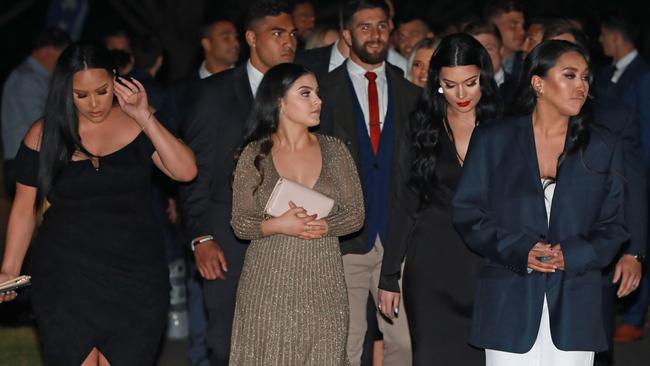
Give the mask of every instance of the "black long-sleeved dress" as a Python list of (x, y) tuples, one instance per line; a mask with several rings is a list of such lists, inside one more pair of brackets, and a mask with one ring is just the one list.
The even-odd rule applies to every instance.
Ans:
[(484, 352), (468, 344), (471, 322), (475, 283), (481, 259), (465, 245), (453, 226), (451, 202), (462, 168), (458, 161), (455, 148), (448, 135), (441, 129), (436, 165), (437, 184), (435, 188), (436, 198), (430, 206), (421, 209), (419, 196), (408, 184), (411, 162), (414, 156), (410, 134), (405, 133), (403, 154), (399, 158), (401, 162), (400, 185), (396, 190), (398, 196), (392, 209), (382, 266), (382, 271), (379, 288), (395, 292), (400, 291), (398, 281), (402, 261), (405, 257), (403, 280), (403, 294), (413, 347), (413, 366), (434, 365), (459, 365), (468, 366), (484, 364)]

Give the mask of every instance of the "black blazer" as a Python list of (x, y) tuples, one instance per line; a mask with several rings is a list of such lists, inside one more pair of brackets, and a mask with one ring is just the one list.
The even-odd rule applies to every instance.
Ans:
[[(356, 131), (356, 119), (354, 103), (357, 96), (350, 90), (346, 62), (323, 78), (320, 83), (321, 94), (323, 102), (319, 131), (324, 134), (332, 135), (342, 140), (347, 145), (356, 164), (359, 165), (359, 149)], [(409, 115), (413, 110), (422, 90), (408, 81), (393, 67), (387, 63), (386, 68), (386, 74), (391, 90), (393, 109), (393, 119), (395, 131), (391, 170), (395, 170), (399, 163), (399, 142), (409, 120)], [(343, 254), (353, 253), (360, 254), (368, 252), (365, 227), (360, 232), (341, 238), (341, 249)], [(391, 183), (391, 192), (395, 189), (398, 184), (394, 174)], [(392, 192), (389, 199), (391, 199), (395, 196)]]
[(637, 55), (625, 69), (618, 80), (615, 84), (610, 81), (611, 73), (611, 64), (603, 68), (595, 75), (594, 84), (594, 93), (597, 101), (606, 100), (610, 100), (618, 101), (622, 100), (624, 95), (637, 83), (638, 83), (644, 74), (650, 72), (650, 67), (643, 59), (640, 55)]
[[(594, 117), (594, 123), (604, 127), (620, 139), (624, 162), (626, 182), (625, 208), (625, 216), (628, 229), (630, 233), (630, 240), (623, 245), (621, 249), (622, 253), (645, 255), (647, 246), (647, 235), (648, 213), (647, 170), (640, 139), (640, 132), (638, 114), (631, 109), (619, 103), (608, 101), (602, 101), (595, 104)], [(612, 264), (605, 282), (611, 285), (611, 277), (614, 267)]]
[(231, 178), (234, 167), (234, 153), (243, 143), (247, 118), (253, 104), (253, 99), (245, 63), (240, 66), (211, 76), (198, 82), (197, 98), (184, 129), (184, 136), (188, 145), (194, 152), (197, 160), (198, 174), (195, 180), (181, 187), (180, 193), (184, 216), (191, 238), (211, 234), (215, 236), (215, 240), (221, 245), (224, 240), (233, 242), (234, 238), (230, 225), (232, 193), (231, 186)]
[[(552, 336), (555, 345), (561, 350), (602, 351), (608, 347), (604, 326), (601, 270), (612, 262), (621, 245), (629, 238), (623, 215), (624, 184), (622, 154), (616, 138), (602, 128), (591, 126), (589, 143), (584, 152), (569, 155), (559, 168), (549, 225), (547, 218), (542, 185), (537, 163), (531, 116), (504, 119), (499, 123), (479, 126), (473, 134), (459, 183), (452, 204), (455, 225), (468, 246), (484, 257), (477, 287), (470, 343), (478, 347), (520, 353), (529, 351), (537, 337), (545, 294), (548, 300)], [(566, 270), (548, 274), (536, 272), (527, 274), (527, 254), (537, 241), (562, 244)], [(567, 138), (565, 149), (571, 148), (571, 140)]]
[(323, 76), (328, 75), (330, 59), (334, 44), (329, 46), (306, 50), (300, 50), (296, 52), (295, 63), (306, 67), (314, 73), (319, 81), (321, 80)]

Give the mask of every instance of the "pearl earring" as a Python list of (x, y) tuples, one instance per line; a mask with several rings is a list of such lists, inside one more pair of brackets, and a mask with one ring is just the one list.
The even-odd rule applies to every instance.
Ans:
[(437, 90), (438, 93), (443, 94), (443, 88), (441, 87), (440, 86)]

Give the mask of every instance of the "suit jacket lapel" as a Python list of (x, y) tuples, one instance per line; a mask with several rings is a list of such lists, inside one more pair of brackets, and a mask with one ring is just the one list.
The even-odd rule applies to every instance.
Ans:
[(393, 159), (397, 158), (398, 154), (396, 153), (399, 146), (398, 142), (401, 141), (402, 135), (404, 128), (408, 122), (409, 112), (408, 107), (404, 105), (405, 98), (399, 98), (398, 96), (403, 95), (401, 81), (404, 80), (402, 76), (396, 74), (391, 67), (386, 66), (386, 73), (389, 91), (388, 93), (392, 103), (393, 125), (394, 130)]
[(246, 68), (246, 64), (244, 63), (234, 70), (237, 74), (235, 78), (235, 82), (233, 86), (235, 94), (240, 105), (243, 111), (250, 111), (252, 107), (254, 101)]
[(532, 125), (532, 117), (528, 115), (522, 117), (515, 122), (518, 123), (518, 130), (516, 139), (522, 152), (522, 156), (526, 166), (534, 180), (535, 185), (538, 189), (538, 191), (543, 198), (543, 191), (541, 183), (541, 175), (539, 169), (538, 160), (535, 147), (534, 133)]
[(333, 114), (334, 134), (346, 142), (350, 148), (350, 151), (355, 161), (359, 160), (356, 136), (356, 118), (353, 100), (356, 100), (356, 95), (351, 94), (350, 87), (351, 83), (345, 63), (331, 73), (336, 73), (335, 79), (337, 84), (328, 92), (333, 101), (334, 110)]

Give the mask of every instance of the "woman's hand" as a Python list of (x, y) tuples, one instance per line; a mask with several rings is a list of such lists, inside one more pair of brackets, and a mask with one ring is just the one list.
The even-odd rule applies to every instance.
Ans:
[(317, 239), (323, 237), (328, 234), (329, 228), (327, 223), (323, 218), (318, 220), (314, 220), (307, 223), (308, 229), (306, 232), (302, 233), (300, 237), (304, 239)]
[[(11, 291), (7, 292), (0, 292), (0, 303), (1, 303), (14, 300), (17, 296), (17, 293), (14, 291)], [(16, 277), (16, 276), (5, 273), (0, 273), (0, 283), (3, 283), (7, 281), (11, 280)]]
[[(309, 223), (315, 220), (316, 215), (308, 215), (305, 209), (301, 207), (297, 207), (293, 202), (289, 202), (289, 209), (281, 216), (267, 220), (266, 225), (270, 234), (282, 234), (302, 238), (306, 238), (304, 233), (309, 232)], [(267, 231), (263, 226), (263, 232)]]
[(554, 254), (555, 255), (547, 262), (552, 265), (555, 265), (557, 269), (564, 271), (565, 267), (563, 252), (560, 244), (559, 243), (551, 246), (551, 250)]
[(378, 308), (381, 313), (389, 319), (393, 319), (398, 316), (399, 312), (400, 296), (400, 292), (392, 292), (380, 289), (378, 291)]
[[(548, 273), (549, 272), (554, 272), (559, 267), (553, 261), (558, 254), (558, 251), (552, 249), (551, 244), (543, 243), (538, 241), (529, 252), (528, 257), (528, 268), (540, 272)], [(564, 265), (563, 257), (562, 258), (562, 269)]]
[(119, 104), (122, 110), (139, 124), (142, 129), (144, 129), (151, 116), (152, 111), (149, 108), (147, 95), (143, 85), (135, 79), (131, 78), (116, 77), (114, 80), (114, 90)]

